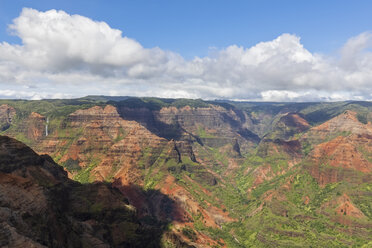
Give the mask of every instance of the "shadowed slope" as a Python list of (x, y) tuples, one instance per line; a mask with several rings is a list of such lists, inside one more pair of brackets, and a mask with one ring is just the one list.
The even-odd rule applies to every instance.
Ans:
[[(151, 223), (142, 224), (137, 217), (136, 210), (120, 192), (109, 184), (102, 183), (82, 184), (75, 182), (67, 178), (67, 173), (48, 156), (40, 156), (24, 144), (6, 136), (0, 136), (0, 246), (19, 247), (160, 247), (162, 235), (168, 223), (155, 220)], [(172, 206), (172, 200), (168, 199), (168, 204)]]

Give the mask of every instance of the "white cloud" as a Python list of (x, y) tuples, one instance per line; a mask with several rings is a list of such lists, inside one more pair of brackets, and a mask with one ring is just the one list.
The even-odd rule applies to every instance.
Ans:
[(372, 34), (368, 32), (365, 32), (355, 37), (350, 38), (346, 43), (341, 50), (341, 56), (340, 64), (347, 70), (354, 70), (364, 66), (366, 62), (371, 63), (370, 57), (370, 53), (362, 52), (366, 49), (371, 47), (372, 43)]
[(49, 99), (71, 98), (71, 95), (67, 94), (58, 93), (40, 92), (31, 91), (7, 90), (0, 90), (0, 98), (3, 99), (11, 99), (15, 98), (20, 99), (28, 99), (32, 100)]
[(338, 58), (309, 52), (301, 43), (298, 36), (290, 34), (283, 34), (271, 41), (261, 42), (249, 48), (232, 45), (203, 58), (197, 57), (192, 60), (185, 60), (181, 55), (158, 48), (145, 48), (138, 42), (123, 35), (120, 30), (114, 29), (104, 22), (98, 22), (79, 15), (70, 15), (62, 11), (53, 10), (42, 12), (32, 9), (25, 8), (9, 27), (12, 33), (21, 39), (22, 45), (0, 43), (0, 97), (33, 98), (75, 97), (90, 94), (157, 96), (164, 97), (219, 98), (276, 101), (299, 101), (359, 99), (369, 100), (372, 87), (372, 54), (369, 50), (372, 44), (372, 34), (367, 32), (351, 38), (342, 47)]
[(46, 12), (40, 12), (36, 10), (24, 8), (19, 17), (9, 26), (13, 33), (21, 38), (23, 46), (14, 46), (4, 43), (1, 46), (1, 53), (3, 58), (7, 58), (27, 67), (33, 69), (49, 71), (61, 71), (81, 69), (89, 69), (93, 72), (102, 68), (108, 67), (111, 69), (135, 66), (143, 62), (149, 65), (163, 61), (166, 53), (158, 49), (145, 49), (136, 41), (127, 37), (123, 37), (120, 30), (110, 28), (105, 22), (97, 22), (85, 17), (77, 15), (70, 15), (62, 11), (51, 10)]

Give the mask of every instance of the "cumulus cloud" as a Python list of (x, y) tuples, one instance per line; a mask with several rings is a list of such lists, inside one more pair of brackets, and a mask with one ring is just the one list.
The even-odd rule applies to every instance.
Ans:
[(51, 10), (46, 12), (40, 12), (36, 10), (24, 8), (20, 16), (9, 26), (12, 33), (20, 38), (23, 44), (22, 46), (16, 46), (5, 43), (1, 44), (1, 54), (3, 58), (10, 60), (28, 68), (42, 71), (59, 72), (75, 70), (89, 69), (91, 73), (99, 73), (109, 68), (111, 72), (125, 68), (137, 71), (139, 66), (150, 67), (155, 64), (164, 63), (165, 57), (165, 52), (157, 48), (151, 49), (145, 49), (136, 41), (127, 37), (123, 37), (120, 30), (110, 28), (105, 22), (97, 22), (85, 17), (77, 15), (70, 15), (62, 11)]
[(110, 27), (107, 23), (95, 21), (81, 15), (70, 15), (66, 12), (53, 10), (42, 12), (32, 9), (25, 8), (9, 27), (10, 32), (21, 39), (21, 45), (0, 42), (0, 97), (28, 98), (32, 99), (43, 98), (59, 98), (83, 96), (88, 94), (129, 95), (145, 96), (230, 99), (276, 101), (328, 101), (352, 99), (359, 100), (371, 100), (372, 84), (372, 54), (369, 50), (372, 44), (372, 34), (368, 32), (350, 38), (341, 49), (338, 57), (311, 53), (301, 44), (300, 37), (292, 34), (283, 34), (271, 41), (262, 42), (248, 48), (232, 45), (224, 49), (215, 51), (208, 56), (186, 60), (179, 54), (157, 48), (145, 48), (137, 41), (124, 35), (121, 31)]

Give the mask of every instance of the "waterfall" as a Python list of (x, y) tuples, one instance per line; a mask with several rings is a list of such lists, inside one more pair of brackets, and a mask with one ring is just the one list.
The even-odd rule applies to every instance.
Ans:
[(47, 117), (45, 128), (45, 136), (48, 136), (48, 129), (49, 117)]

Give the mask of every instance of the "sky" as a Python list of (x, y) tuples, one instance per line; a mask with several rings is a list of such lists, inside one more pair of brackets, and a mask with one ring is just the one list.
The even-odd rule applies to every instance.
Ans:
[(0, 0), (0, 98), (44, 99), (49, 98), (70, 98), (88, 95), (121, 95), (181, 98), (225, 99), (263, 101), (317, 101), (372, 100), (372, 14), (372, 1), (364, 0), (355, 1), (331, 0), (326, 1), (266, 0), (247, 1), (197, 0), (132, 0), (114, 1), (92, 0), (87, 1), (25, 0)]

